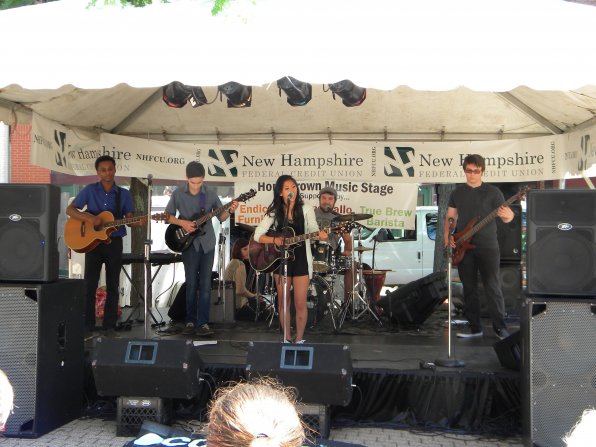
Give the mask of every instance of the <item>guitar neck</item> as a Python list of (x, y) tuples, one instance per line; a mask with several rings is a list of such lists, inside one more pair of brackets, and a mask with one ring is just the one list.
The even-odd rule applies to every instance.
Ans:
[(100, 226), (105, 229), (106, 228), (116, 227), (132, 223), (138, 222), (145, 218), (144, 214), (143, 216), (137, 216), (129, 218), (126, 218), (115, 220), (109, 222), (105, 222)]
[[(211, 211), (211, 212), (205, 215), (194, 221), (197, 227), (198, 227), (209, 220), (225, 211), (227, 211), (231, 206), (233, 201), (230, 201), (229, 203)], [(238, 199), (234, 199), (232, 200), (236, 200)]]
[(337, 229), (342, 227), (326, 227), (328, 228), (323, 228), (318, 231), (306, 234), (285, 238), (284, 239), (284, 243), (287, 245), (293, 245), (318, 236), (320, 231), (332, 232)]
[[(494, 210), (484, 218), (478, 222), (459, 239), (458, 242), (461, 241), (468, 240), (479, 231), (496, 218), (498, 210), (500, 206)], [(518, 199), (519, 194), (515, 194), (503, 203), (501, 206), (508, 206)]]

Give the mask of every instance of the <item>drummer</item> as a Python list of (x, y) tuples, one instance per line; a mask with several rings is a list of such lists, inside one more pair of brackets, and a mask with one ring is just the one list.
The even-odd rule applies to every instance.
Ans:
[[(333, 210), (337, 199), (337, 192), (332, 186), (326, 186), (319, 191), (319, 206), (315, 208), (315, 215), (320, 228), (330, 227), (334, 225), (333, 219), (340, 214)], [(345, 272), (344, 279), (344, 299), (348, 298), (350, 292), (352, 292), (353, 282), (353, 270), (351, 261), (353, 244), (351, 235), (347, 232), (340, 235), (336, 233), (329, 233), (329, 237), (328, 242), (333, 252), (337, 253), (340, 241), (340, 236), (344, 243), (341, 255), (342, 256), (351, 258), (349, 264), (350, 268)]]

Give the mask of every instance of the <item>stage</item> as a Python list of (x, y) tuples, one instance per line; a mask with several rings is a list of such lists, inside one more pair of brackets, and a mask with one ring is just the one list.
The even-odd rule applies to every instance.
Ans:
[[(351, 401), (346, 407), (334, 406), (330, 407), (331, 425), (335, 427), (366, 423), (381, 426), (411, 427), (508, 436), (521, 433), (520, 373), (502, 366), (493, 347), (498, 340), (491, 327), (489, 320), (485, 320), (484, 337), (475, 339), (457, 339), (454, 333), (464, 327), (453, 325), (451, 357), (466, 362), (463, 368), (450, 368), (434, 366), (435, 360), (448, 358), (447, 307), (442, 305), (418, 327), (399, 327), (382, 317), (382, 325), (366, 314), (357, 320), (347, 319), (339, 330), (335, 330), (328, 316), (306, 331), (307, 344), (322, 344), (349, 345), (352, 360), (354, 389)], [(202, 420), (208, 402), (215, 388), (246, 377), (245, 369), (249, 342), (254, 341), (282, 342), (275, 318), (270, 326), (266, 321), (216, 322), (210, 324), (216, 335), (203, 338), (180, 335), (183, 326), (168, 323), (152, 328), (147, 339), (193, 339), (208, 376), (198, 398), (190, 402), (182, 402), (176, 407), (186, 416)], [(127, 339), (144, 339), (144, 324), (132, 318), (133, 324), (129, 330), (117, 331), (121, 337)], [(89, 403), (99, 398), (95, 393), (92, 374), (86, 374), (86, 392)], [(86, 358), (91, 360), (97, 339), (86, 340)], [(156, 320), (166, 322), (170, 320), (163, 309), (152, 310)], [(511, 333), (519, 328), (519, 319), (508, 319)], [(452, 317), (455, 323), (462, 317), (456, 314)]]

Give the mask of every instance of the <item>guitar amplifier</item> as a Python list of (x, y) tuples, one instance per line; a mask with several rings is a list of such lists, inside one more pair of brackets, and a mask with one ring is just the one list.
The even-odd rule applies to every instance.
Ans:
[[(218, 281), (213, 281), (211, 287), (210, 312), (210, 322), (231, 322), (235, 321), (235, 303), (236, 299), (234, 282), (226, 282), (224, 290)], [(168, 312), (168, 316), (174, 320), (184, 322), (186, 315), (186, 282), (179, 289), (177, 294)]]

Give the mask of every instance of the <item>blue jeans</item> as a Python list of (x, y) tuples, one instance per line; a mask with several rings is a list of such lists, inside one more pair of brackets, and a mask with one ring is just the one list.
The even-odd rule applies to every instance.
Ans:
[[(212, 270), (214, 261), (215, 249), (205, 254), (201, 248), (197, 252), (193, 244), (189, 248), (182, 252), (182, 260), (184, 265), (186, 281), (186, 322), (190, 322), (198, 327), (209, 322), (212, 275)], [(198, 303), (197, 300), (197, 290), (198, 292)]]

